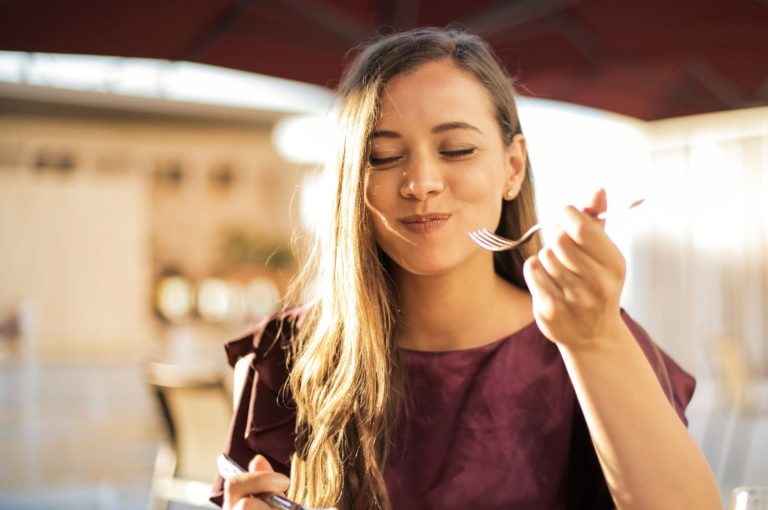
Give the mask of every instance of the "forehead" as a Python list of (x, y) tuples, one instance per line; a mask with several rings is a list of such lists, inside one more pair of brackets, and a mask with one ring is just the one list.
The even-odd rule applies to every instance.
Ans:
[(420, 119), (436, 123), (447, 120), (452, 121), (472, 119), (476, 122), (495, 123), (495, 108), (489, 92), (473, 74), (458, 67), (448, 59), (424, 64), (409, 72), (395, 76), (387, 84), (381, 98), (379, 126), (402, 120), (412, 122)]

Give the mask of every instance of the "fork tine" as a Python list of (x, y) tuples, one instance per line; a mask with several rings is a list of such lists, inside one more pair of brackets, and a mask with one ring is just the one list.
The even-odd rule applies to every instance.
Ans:
[(514, 245), (514, 243), (508, 240), (499, 237), (485, 229), (481, 229), (469, 233), (469, 235), (477, 244), (486, 249), (493, 251), (500, 251), (508, 249)]
[(515, 248), (529, 241), (533, 236), (537, 232), (542, 228), (541, 224), (536, 224), (527, 231), (517, 240), (510, 240), (491, 232), (484, 228), (469, 233), (470, 237), (479, 245), (484, 248), (493, 251), (501, 251)]
[(470, 231), (468, 234), (472, 241), (484, 248), (489, 248), (489, 247), (485, 242), (479, 235), (478, 231)]
[(477, 244), (481, 247), (487, 250), (496, 251), (498, 250), (497, 246), (488, 242), (482, 235), (482, 232), (479, 230), (475, 231), (468, 232), (469, 237)]
[(479, 233), (479, 237), (484, 240), (487, 244), (492, 245), (501, 249), (507, 248), (515, 243), (510, 240), (508, 240), (494, 234), (486, 229), (482, 229)]

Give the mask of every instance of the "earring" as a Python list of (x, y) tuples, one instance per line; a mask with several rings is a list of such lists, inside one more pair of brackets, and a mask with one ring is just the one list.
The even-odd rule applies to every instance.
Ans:
[(514, 198), (516, 193), (515, 194), (515, 190), (511, 189), (510, 189), (506, 191), (506, 197), (510, 199)]

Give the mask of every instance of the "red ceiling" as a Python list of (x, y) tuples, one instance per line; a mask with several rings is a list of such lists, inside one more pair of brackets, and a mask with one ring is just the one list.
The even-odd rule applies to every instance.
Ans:
[(455, 2), (440, 0), (63, 0), (34, 1), (0, 0), (0, 50), (78, 53), (191, 60), (332, 86), (337, 82), (345, 53), (354, 43), (379, 31), (423, 25), (459, 24), (487, 38), (510, 71), (518, 76), (524, 94), (598, 107), (644, 119), (654, 119), (768, 104), (768, 0), (479, 0)]

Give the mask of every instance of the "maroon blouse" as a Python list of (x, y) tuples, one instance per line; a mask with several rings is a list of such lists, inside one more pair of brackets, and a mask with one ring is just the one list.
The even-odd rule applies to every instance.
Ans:
[[(544, 337), (534, 322), (514, 334), (484, 346), (449, 352), (427, 352), (399, 349), (399, 356), (407, 375), (409, 410), (402, 424), (384, 474), (394, 510), (429, 509), (598, 509), (614, 507), (572, 385), (556, 345)], [(258, 453), (266, 456), (276, 470), (288, 474), (294, 446), (294, 410), (277, 395), (287, 378), (284, 347), (302, 316), (294, 312), (263, 322), (254, 332), (226, 345), (230, 365), (246, 354), (256, 352), (224, 451), (244, 466)], [(695, 380), (662, 352), (626, 313), (621, 314), (648, 358), (663, 388), (682, 421), (686, 423), (684, 411), (693, 394)], [(220, 505), (223, 483), (219, 476), (213, 486), (211, 500)]]

